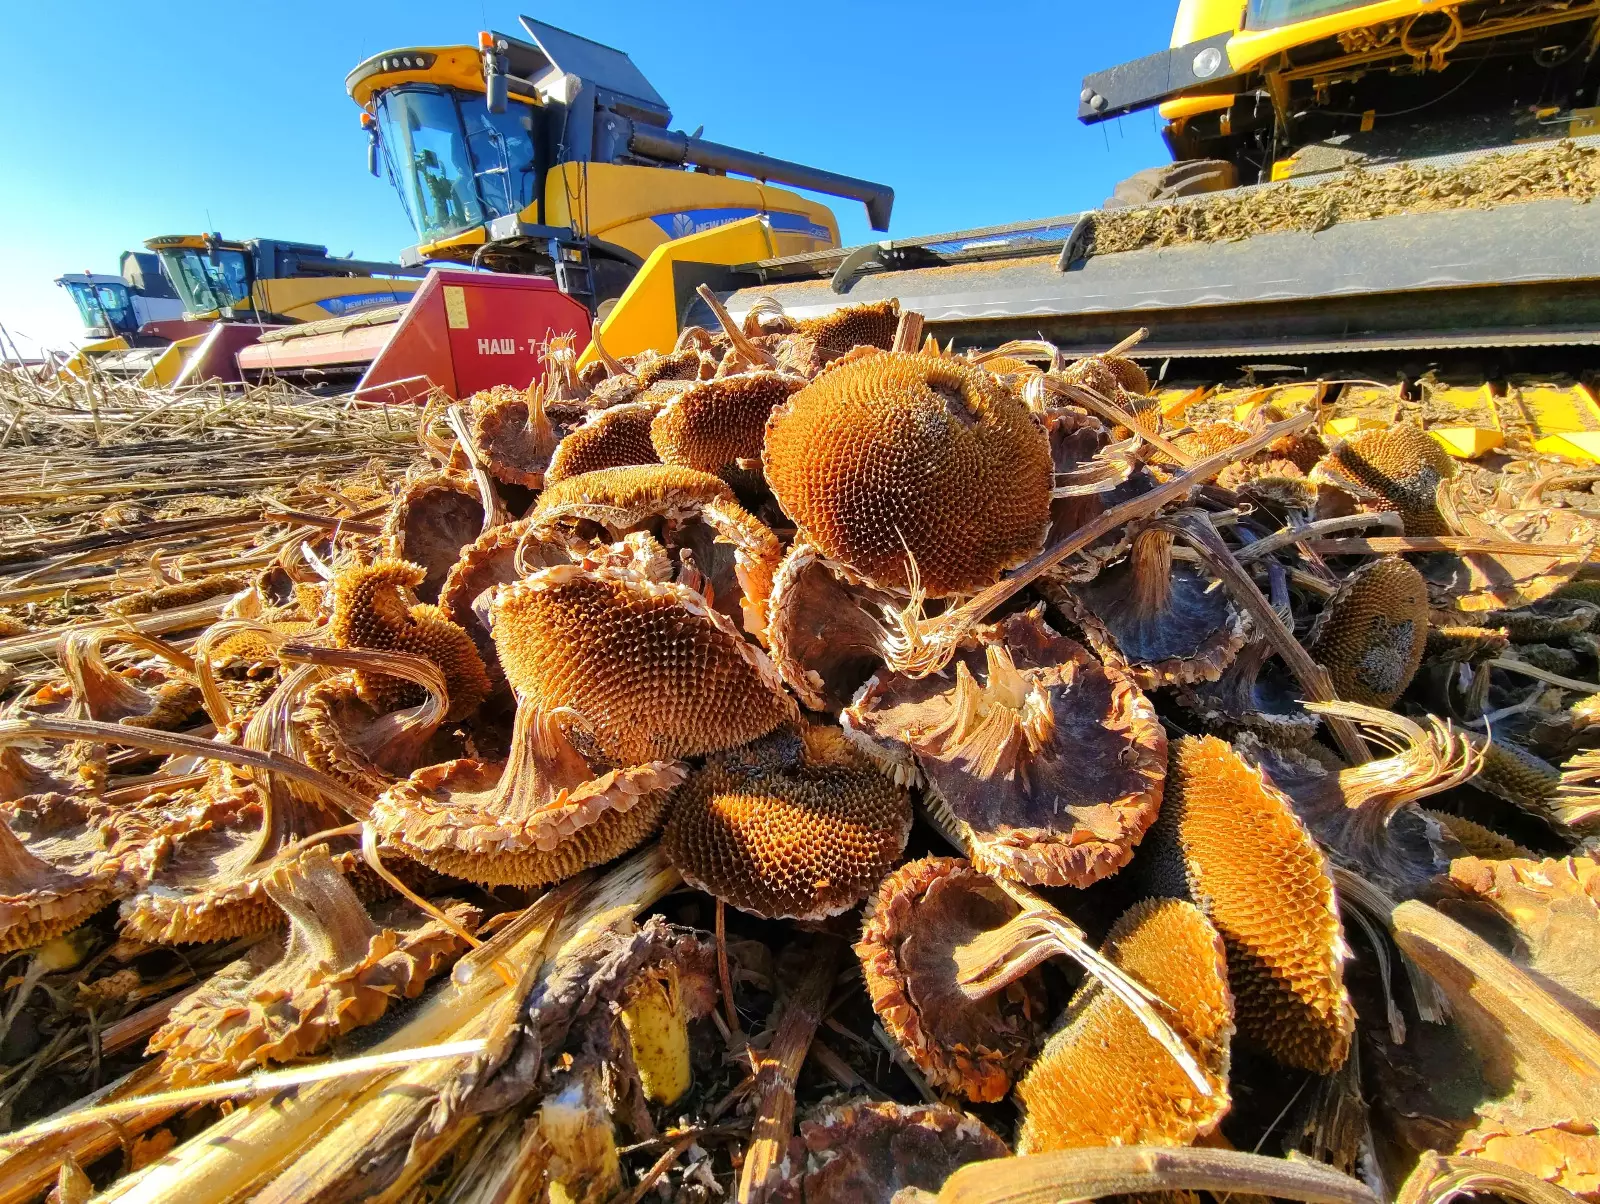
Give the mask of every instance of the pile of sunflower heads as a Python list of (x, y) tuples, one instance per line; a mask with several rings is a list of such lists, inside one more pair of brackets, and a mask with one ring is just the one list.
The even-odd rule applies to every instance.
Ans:
[[(134, 633), (117, 618), (179, 603), (138, 594), (63, 639), (60, 679), (17, 700), (5, 725), (3, 949), (41, 949), (97, 925), (117, 942), (75, 980), (107, 1008), (137, 996), (139, 957), (180, 945), (244, 950), (151, 1023), (144, 1064), (153, 1086), (201, 1085), (313, 1056), (398, 1008), (543, 892), (646, 846), (684, 885), (618, 949), (588, 951), (604, 1025), (558, 1025), (516, 1104), (539, 1124), (521, 1166), (533, 1198), (604, 1200), (640, 1181), (678, 1199), (765, 1199), (886, 1201), (939, 1191), (960, 1164), (981, 1159), (1028, 1174), (1035, 1154), (1125, 1146), (1200, 1147), (1129, 1188), (1216, 1189), (1218, 1147), (1300, 1153), (1331, 1167), (1354, 1198), (1388, 1197), (1409, 1174), (1490, 1174), (1495, 1190), (1536, 1199), (1553, 1184), (1600, 1201), (1600, 987), (1590, 953), (1600, 932), (1594, 685), (1600, 594), (1565, 547), (1592, 538), (1581, 515), (1544, 509), (1540, 529), (1418, 427), (1401, 425), (1326, 444), (1310, 411), (1174, 426), (1135, 361), (1115, 353), (1069, 362), (1046, 343), (956, 354), (892, 301), (795, 321), (774, 307), (683, 334), (674, 348), (579, 366), (559, 341), (537, 386), (495, 389), (429, 414), (416, 468), (394, 487), (380, 534), (338, 526), (234, 588), (222, 618), (182, 645)], [(1232, 1188), (1292, 1195), (1294, 1161), (1277, 1167)], [(712, 1125), (734, 1103), (756, 1112), (747, 1127)]]

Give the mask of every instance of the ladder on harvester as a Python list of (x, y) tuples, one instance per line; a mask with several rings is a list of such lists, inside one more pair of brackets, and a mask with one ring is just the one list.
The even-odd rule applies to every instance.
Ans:
[(566, 241), (560, 238), (550, 238), (548, 249), (554, 265), (555, 279), (561, 292), (570, 296), (584, 305), (592, 314), (596, 303), (593, 277), (588, 248), (584, 243)]

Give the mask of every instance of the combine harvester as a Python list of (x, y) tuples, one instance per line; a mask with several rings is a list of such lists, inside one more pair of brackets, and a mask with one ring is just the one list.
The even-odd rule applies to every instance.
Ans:
[(752, 256), (803, 255), (838, 248), (838, 223), (827, 207), (771, 185), (772, 181), (863, 202), (874, 229), (887, 230), (894, 194), (885, 186), (730, 147), (671, 130), (668, 105), (625, 53), (524, 17), (525, 40), (498, 33), (480, 33), (478, 46), (416, 47), (383, 52), (356, 66), (345, 82), (369, 136), (369, 169), (390, 176), (420, 241), (401, 255), (404, 264), (447, 263), (490, 272), (436, 268), (408, 306), (276, 330), (237, 354), (243, 376), (326, 374), (361, 375), (355, 391), (366, 400), (409, 401), (437, 386), (457, 397), (498, 382), (524, 387), (542, 371), (539, 349), (549, 337), (569, 334), (585, 347), (593, 315), (605, 316), (649, 258), (684, 237), (756, 217), (762, 230)]
[[(1408, 396), (1432, 396), (1430, 425), (1454, 431), (1456, 455), (1482, 454), (1520, 423), (1545, 451), (1600, 456), (1600, 410), (1586, 386), (1571, 381), (1600, 343), (1600, 206), (1585, 203), (1600, 189), (1596, 87), (1600, 80), (1600, 2), (1552, 4), (1529, 0), (1180, 0), (1171, 48), (1085, 79), (1078, 116), (1089, 124), (1159, 106), (1174, 162), (1125, 180), (1104, 209), (925, 237), (788, 255), (752, 253), (769, 237), (754, 221), (714, 231), (657, 254), (601, 328), (605, 347), (616, 356), (671, 344), (680, 326), (716, 322), (694, 289), (708, 283), (737, 320), (765, 297), (800, 319), (843, 305), (892, 298), (925, 315), (929, 331), (962, 347), (992, 347), (1013, 339), (1049, 339), (1069, 357), (1105, 350), (1138, 326), (1153, 332), (1132, 354), (1160, 366), (1173, 412), (1217, 380), (1300, 380), (1299, 400), (1332, 400), (1316, 376), (1404, 381)], [(1352, 386), (1340, 404), (1357, 424), (1392, 420), (1393, 391), (1373, 389), (1375, 407), (1365, 414)], [(1240, 391), (1241, 407), (1261, 390)]]
[(124, 252), (120, 292), (115, 277), (64, 276), (57, 281), (72, 292), (92, 336), (109, 327), (110, 333), (81, 349), (63, 369), (63, 375), (82, 377), (92, 373), (136, 380), (146, 387), (241, 381), (234, 354), (271, 329), (403, 303), (417, 288), (422, 269), (330, 256), (325, 246), (268, 239), (237, 242), (206, 234), (165, 236), (146, 240), (146, 253)]
[(145, 241), (180, 295), (186, 319), (202, 324), (199, 332), (174, 341), (145, 371), (140, 383), (153, 386), (182, 385), (212, 381), (235, 382), (243, 379), (236, 361), (237, 353), (271, 331), (308, 322), (366, 312), (403, 303), (416, 291), (421, 270), (401, 265), (330, 256), (325, 246), (272, 239), (228, 241), (215, 234), (162, 236)]
[(88, 372), (91, 359), (95, 370), (121, 375), (142, 373), (170, 342), (205, 328), (184, 318), (184, 305), (168, 279), (156, 254), (126, 251), (120, 256), (118, 275), (85, 272), (64, 274), (54, 282), (68, 291), (83, 322), (86, 341), (67, 364), (65, 370), (78, 377)]

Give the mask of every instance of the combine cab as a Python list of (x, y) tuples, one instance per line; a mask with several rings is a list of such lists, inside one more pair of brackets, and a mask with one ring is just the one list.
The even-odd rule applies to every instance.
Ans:
[[(419, 243), (400, 257), (417, 274), (429, 263), (461, 266), (434, 268), (412, 301), (278, 327), (248, 338), (225, 330), (185, 379), (224, 375), (224, 361), (248, 382), (274, 376), (349, 389), (365, 400), (415, 401), (435, 386), (458, 398), (499, 383), (525, 387), (543, 371), (543, 349), (551, 338), (571, 336), (580, 351), (589, 344), (592, 315), (608, 313), (647, 259), (668, 261), (708, 233), (754, 218), (761, 232), (750, 253), (769, 257), (836, 247), (837, 223), (827, 207), (769, 185), (776, 181), (862, 201), (875, 228), (886, 229), (894, 195), (887, 187), (716, 144), (668, 129), (670, 110), (626, 54), (524, 17), (528, 40), (486, 33), (478, 46), (426, 47), (384, 52), (357, 66), (345, 84), (363, 110), (373, 172), (386, 168), (418, 233)], [(172, 256), (168, 268), (187, 280), (199, 274)], [(214, 255), (203, 266), (209, 278), (225, 268)], [(257, 308), (282, 310), (282, 302), (261, 299)]]
[(120, 262), (120, 275), (73, 273), (57, 278), (55, 283), (68, 291), (82, 319), (87, 341), (63, 370), (75, 376), (92, 370), (117, 375), (141, 375), (169, 343), (203, 329), (205, 325), (184, 319), (184, 305), (164, 273), (158, 257), (147, 252), (123, 252)]

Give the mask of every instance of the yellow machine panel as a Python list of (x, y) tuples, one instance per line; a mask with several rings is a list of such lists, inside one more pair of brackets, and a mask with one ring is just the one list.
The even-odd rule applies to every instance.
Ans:
[(776, 252), (776, 237), (765, 219), (754, 217), (660, 244), (646, 260), (604, 322), (596, 329), (596, 338), (579, 358), (580, 367), (598, 360), (598, 345), (602, 343), (608, 352), (615, 356), (631, 355), (647, 349), (674, 345), (685, 300), (678, 295), (678, 277), (673, 265), (680, 263), (735, 265), (772, 257)]
[(838, 245), (837, 223), (830, 209), (794, 193), (755, 182), (711, 174), (615, 164), (564, 163), (547, 176), (545, 201), (547, 220), (554, 225), (571, 225), (595, 240), (612, 243), (643, 257), (670, 239), (703, 232), (763, 213), (769, 216), (778, 255), (799, 254)]
[(258, 312), (290, 318), (295, 321), (311, 321), (331, 317), (341, 317), (351, 312), (383, 305), (405, 303), (420, 285), (419, 280), (372, 277), (304, 277), (256, 280), (251, 293)]

